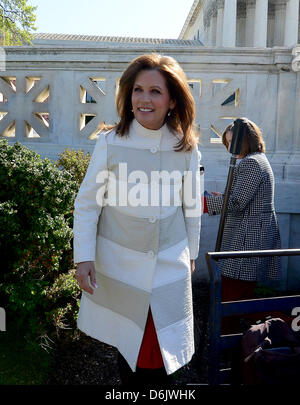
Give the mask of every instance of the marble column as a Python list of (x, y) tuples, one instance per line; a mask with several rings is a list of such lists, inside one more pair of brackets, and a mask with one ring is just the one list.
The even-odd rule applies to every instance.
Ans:
[(212, 23), (210, 20), (209, 23), (207, 30), (207, 34), (208, 38), (207, 45), (210, 46), (212, 45), (212, 33), (211, 31)]
[(236, 24), (237, 4), (237, 0), (225, 0), (224, 5), (224, 10), (223, 33), (223, 46), (226, 47), (235, 47), (236, 41)]
[(284, 30), (285, 22), (286, 4), (285, 2), (281, 2), (279, 3), (275, 3), (275, 11), (274, 32), (274, 42), (273, 46), (283, 46), (284, 42)]
[(267, 43), (267, 47), (273, 47), (274, 41), (274, 33), (275, 15), (275, 8), (273, 3), (269, 3), (268, 16), (268, 24)]
[(218, 0), (217, 7), (217, 17), (216, 36), (216, 46), (222, 46), (223, 25), (224, 11), (224, 1), (222, 0)]
[(255, 13), (255, 20), (254, 41), (253, 46), (256, 47), (260, 47), (265, 48), (267, 44), (267, 34), (268, 12), (268, 0), (256, 0)]
[(204, 44), (205, 46), (209, 46), (209, 27), (207, 23), (205, 21), (204, 24)]
[(210, 27), (210, 45), (212, 46), (216, 46), (216, 38), (217, 20), (217, 14), (216, 12), (211, 16)]
[(296, 45), (298, 41), (298, 35), (299, 13), (299, 0), (288, 0), (286, 6), (285, 26), (284, 37), (284, 45), (290, 47)]
[(242, 47), (246, 46), (245, 36), (246, 26), (246, 4), (244, 3), (239, 2), (237, 6), (237, 21), (236, 32), (237, 30), (236, 39), (236, 46)]
[(246, 4), (246, 17), (245, 38), (245, 46), (250, 47), (254, 46), (253, 45), (254, 28), (255, 14), (255, 0), (248, 0)]

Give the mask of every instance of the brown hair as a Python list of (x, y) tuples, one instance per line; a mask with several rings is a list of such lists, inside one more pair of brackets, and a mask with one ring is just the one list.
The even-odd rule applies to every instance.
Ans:
[[(258, 152), (265, 152), (265, 145), (260, 128), (253, 122), (246, 118), (242, 116), (242, 126), (244, 133), (241, 151), (240, 155), (245, 156), (251, 153)], [(222, 141), (226, 148), (228, 148), (228, 144), (226, 138), (226, 133), (230, 131), (233, 132), (234, 123), (232, 123), (226, 127), (223, 133), (222, 137)]]
[(176, 101), (175, 107), (165, 119), (166, 124), (173, 133), (178, 132), (184, 135), (182, 139), (176, 144), (175, 151), (189, 150), (197, 144), (197, 137), (194, 129), (195, 109), (195, 103), (192, 95), (184, 72), (176, 60), (171, 57), (154, 54), (144, 54), (134, 59), (123, 73), (119, 83), (119, 90), (116, 97), (116, 106), (120, 119), (119, 123), (115, 126), (116, 132), (119, 136), (123, 136), (127, 134), (131, 123), (134, 118), (132, 107), (131, 99), (133, 88), (137, 75), (143, 70), (157, 70), (164, 76), (171, 99)]

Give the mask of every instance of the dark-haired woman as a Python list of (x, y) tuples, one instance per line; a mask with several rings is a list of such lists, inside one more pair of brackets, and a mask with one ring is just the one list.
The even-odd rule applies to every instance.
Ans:
[[(270, 249), (279, 249), (281, 245), (277, 218), (274, 208), (274, 176), (270, 165), (265, 153), (265, 146), (261, 131), (255, 123), (246, 118), (242, 118), (244, 134), (241, 153), (238, 157), (238, 163), (234, 170), (233, 181), (228, 204), (228, 208), (221, 247), (221, 251), (265, 250)], [(222, 301), (249, 299), (254, 297), (254, 290), (258, 281), (264, 281), (270, 279), (280, 279), (280, 257), (267, 257), (260, 258), (223, 259), (219, 264), (222, 281)], [(212, 192), (212, 196), (205, 197), (208, 215), (220, 214), (223, 202), (223, 197), (221, 193)], [(229, 152), (233, 133), (233, 122), (225, 130), (222, 137), (222, 141)]]
[(168, 376), (190, 361), (194, 351), (193, 318), (191, 278), (199, 248), (201, 204), (199, 163), (200, 159), (194, 127), (195, 106), (184, 71), (173, 58), (154, 54), (146, 54), (138, 57), (131, 62), (120, 79), (116, 103), (120, 119), (119, 123), (108, 131), (101, 133), (95, 147), (88, 170), (75, 201), (74, 222), (74, 261), (77, 265), (76, 278), (83, 291), (78, 320), (78, 327), (87, 334), (118, 349), (120, 374), (123, 383), (162, 383), (168, 380)]

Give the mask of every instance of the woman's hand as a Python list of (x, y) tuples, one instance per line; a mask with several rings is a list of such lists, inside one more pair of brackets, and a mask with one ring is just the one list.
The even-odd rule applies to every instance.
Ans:
[(223, 193), (211, 191), (211, 194), (214, 196), (221, 196), (222, 194)]
[(195, 270), (195, 260), (190, 260), (191, 272), (191, 274), (193, 274)]
[(87, 262), (82, 262), (77, 264), (77, 267), (75, 277), (81, 289), (91, 294), (93, 294), (93, 290), (90, 286), (88, 282), (88, 277), (90, 277), (90, 281), (92, 285), (96, 288), (98, 287), (96, 283), (94, 262), (92, 261), (85, 261)]

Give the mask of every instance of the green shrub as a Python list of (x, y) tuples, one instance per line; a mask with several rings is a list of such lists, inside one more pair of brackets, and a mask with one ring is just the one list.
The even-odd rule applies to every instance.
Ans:
[(48, 287), (46, 293), (48, 303), (48, 307), (46, 311), (46, 318), (49, 323), (54, 326), (57, 336), (66, 340), (77, 336), (76, 323), (78, 314), (81, 291), (75, 278), (75, 269), (71, 269), (68, 273), (59, 275), (51, 286)]
[[(8, 311), (12, 311), (20, 324), (28, 325), (29, 329), (42, 334), (56, 327), (50, 315), (54, 310), (54, 306), (63, 310), (69, 316), (71, 309), (68, 305), (75, 303), (74, 316), (76, 316), (76, 300), (79, 295), (79, 286), (76, 292), (76, 282), (67, 285), (71, 286), (72, 296), (67, 296), (65, 287), (63, 295), (53, 296), (53, 286), (58, 285), (60, 279), (65, 277), (65, 283), (71, 282), (69, 270), (74, 267), (72, 259), (72, 231), (74, 199), (78, 189), (78, 185), (68, 170), (61, 170), (48, 159), (43, 159), (35, 152), (18, 143), (11, 145), (4, 139), (0, 139), (0, 248), (2, 264), (0, 274), (0, 295), (5, 295), (8, 301)], [(58, 300), (59, 296), (63, 299)]]
[(85, 153), (81, 150), (74, 150), (66, 149), (63, 153), (59, 154), (59, 158), (56, 163), (57, 166), (63, 168), (69, 172), (72, 176), (73, 180), (78, 184), (78, 189), (82, 182), (89, 164), (91, 156), (89, 153)]

